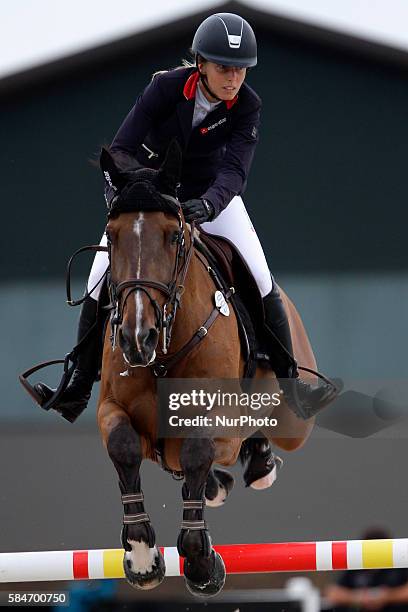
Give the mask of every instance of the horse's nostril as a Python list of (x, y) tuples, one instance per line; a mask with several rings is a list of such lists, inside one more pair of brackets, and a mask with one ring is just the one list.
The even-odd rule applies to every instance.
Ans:
[(158, 333), (156, 329), (154, 328), (150, 328), (144, 339), (144, 344), (146, 348), (151, 349), (153, 350), (156, 346), (158, 338)]
[(124, 349), (129, 347), (130, 343), (129, 334), (125, 332), (127, 331), (121, 327), (118, 332), (119, 342), (120, 346)]

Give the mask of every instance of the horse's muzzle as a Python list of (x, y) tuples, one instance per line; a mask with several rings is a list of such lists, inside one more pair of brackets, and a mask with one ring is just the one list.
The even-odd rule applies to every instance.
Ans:
[(154, 328), (141, 329), (136, 331), (124, 326), (119, 329), (118, 339), (120, 347), (122, 351), (125, 362), (131, 367), (145, 367), (154, 361), (156, 354), (155, 350), (158, 342), (159, 336), (158, 331)]

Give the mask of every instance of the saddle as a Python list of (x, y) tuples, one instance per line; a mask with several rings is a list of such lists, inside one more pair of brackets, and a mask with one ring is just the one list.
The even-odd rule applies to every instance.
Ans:
[(264, 327), (264, 310), (262, 298), (255, 280), (244, 259), (233, 243), (226, 238), (207, 233), (201, 227), (195, 243), (196, 248), (207, 260), (209, 264), (221, 281), (224, 290), (234, 287), (234, 292), (230, 299), (237, 319), (239, 335), (241, 342), (241, 346), (246, 363), (245, 379), (254, 377), (257, 361), (270, 361), (270, 357), (264, 349), (262, 340)]

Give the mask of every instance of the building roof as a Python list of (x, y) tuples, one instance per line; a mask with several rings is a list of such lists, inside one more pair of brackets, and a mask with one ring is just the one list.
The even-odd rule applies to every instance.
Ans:
[[(63, 3), (52, 0), (26, 0), (23, 2), (2, 2), (0, 10), (0, 19), (3, 27), (0, 39), (0, 80), (23, 72), (124, 39), (194, 16), (224, 10), (225, 0), (158, 0), (140, 3), (136, 0), (97, 0), (73, 0)], [(240, 5), (244, 11), (257, 11), (282, 20), (291, 21), (387, 48), (408, 56), (408, 3), (403, 0), (243, 0), (234, 7), (239, 10)]]

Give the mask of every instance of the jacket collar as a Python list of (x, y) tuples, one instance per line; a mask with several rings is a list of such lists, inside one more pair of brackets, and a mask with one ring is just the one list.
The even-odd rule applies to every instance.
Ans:
[[(184, 86), (183, 94), (187, 100), (191, 100), (191, 99), (195, 98), (197, 88), (200, 77), (199, 72), (195, 70), (188, 78)], [(232, 100), (225, 101), (225, 104), (228, 110), (237, 102), (238, 96), (237, 94)]]

